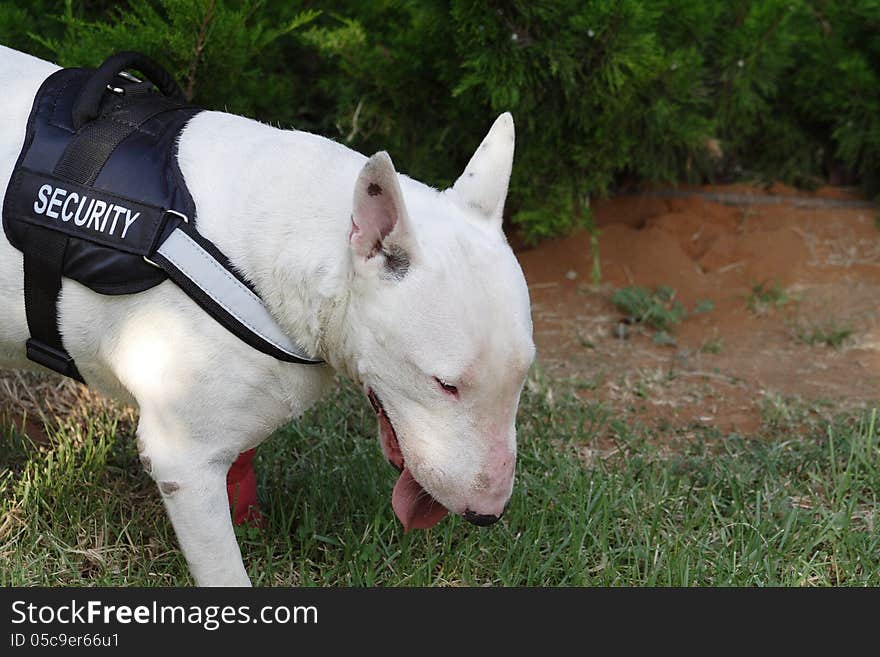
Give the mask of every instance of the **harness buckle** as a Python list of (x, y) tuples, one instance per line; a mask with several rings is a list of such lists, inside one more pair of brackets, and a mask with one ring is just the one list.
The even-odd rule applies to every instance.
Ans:
[(29, 360), (68, 377), (81, 380), (73, 358), (68, 354), (33, 338), (29, 338), (26, 342), (26, 355)]
[[(187, 216), (181, 212), (174, 210), (168, 209), (163, 213), (166, 215), (174, 215), (182, 219), (183, 223), (189, 224), (189, 220)], [(142, 256), (144, 261), (153, 266), (157, 268), (162, 269), (160, 265), (151, 260), (146, 256)]]
[(171, 214), (175, 215), (179, 217), (183, 220), (184, 223), (189, 223), (189, 220), (187, 216), (179, 211), (168, 209), (169, 210), (165, 210), (165, 214)]
[[(124, 70), (117, 73), (116, 75), (130, 82), (136, 83), (140, 83), (143, 81), (138, 78)], [(124, 95), (125, 93), (124, 88), (115, 86), (111, 84), (107, 84), (106, 87), (108, 90), (117, 95)]]

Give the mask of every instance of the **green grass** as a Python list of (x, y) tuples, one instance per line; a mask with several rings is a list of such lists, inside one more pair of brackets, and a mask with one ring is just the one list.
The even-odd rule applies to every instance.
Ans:
[(792, 301), (796, 301), (797, 297), (791, 294), (786, 290), (777, 282), (771, 284), (767, 281), (752, 284), (751, 292), (746, 299), (746, 304), (749, 310), (757, 315), (764, 315), (773, 310), (782, 308)]
[(793, 335), (797, 341), (812, 346), (825, 346), (839, 349), (847, 339), (853, 335), (854, 331), (851, 325), (839, 322), (833, 319), (824, 322), (798, 323), (792, 325)]
[[(375, 420), (361, 395), (346, 385), (306, 417), (282, 430), (258, 450), (257, 467), (262, 503), (270, 521), (266, 530), (239, 530), (246, 568), (257, 585), (880, 585), (880, 447), (876, 412), (796, 427), (780, 415), (761, 437), (722, 436), (710, 430), (681, 432), (655, 442), (646, 431), (621, 422), (603, 405), (579, 401), (565, 386), (532, 379), (523, 396), (519, 419), (518, 481), (507, 515), (492, 528), (476, 528), (457, 518), (447, 518), (431, 531), (403, 534), (391, 510), (390, 495), (396, 473), (383, 461), (376, 440)], [(39, 450), (9, 425), (0, 441), (0, 585), (163, 585), (192, 583), (155, 489), (138, 465), (132, 433), (107, 412), (61, 429)]]
[(705, 340), (701, 345), (699, 349), (701, 353), (720, 354), (724, 349), (724, 340), (718, 333), (717, 327), (715, 328), (711, 337)]
[[(655, 344), (662, 346), (673, 346), (677, 343), (673, 333), (675, 327), (689, 315), (682, 303), (676, 299), (676, 289), (663, 285), (652, 291), (639, 286), (630, 286), (618, 289), (611, 295), (611, 302), (623, 313), (630, 322), (643, 325), (654, 329), (652, 339)], [(697, 302), (692, 314), (702, 314), (710, 312), (714, 309), (714, 302), (709, 298)]]
[(673, 288), (666, 286), (659, 286), (654, 292), (639, 286), (630, 286), (616, 290), (612, 295), (611, 301), (618, 309), (626, 314), (632, 321), (646, 325), (660, 332), (668, 332), (684, 318), (686, 314), (685, 308), (676, 298), (676, 292)]

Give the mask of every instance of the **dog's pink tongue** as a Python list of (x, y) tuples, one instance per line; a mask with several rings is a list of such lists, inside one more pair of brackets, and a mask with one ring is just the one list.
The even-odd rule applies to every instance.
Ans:
[(432, 527), (444, 517), (448, 512), (446, 508), (431, 497), (413, 477), (405, 466), (392, 492), (392, 506), (397, 516), (403, 525), (405, 532), (414, 529), (426, 529)]

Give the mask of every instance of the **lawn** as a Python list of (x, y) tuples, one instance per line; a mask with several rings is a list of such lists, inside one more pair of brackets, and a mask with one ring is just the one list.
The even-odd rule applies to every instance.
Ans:
[[(492, 528), (476, 528), (458, 518), (447, 518), (431, 531), (403, 534), (389, 502), (396, 472), (384, 462), (377, 444), (375, 420), (365, 399), (348, 384), (297, 422), (284, 427), (259, 448), (256, 466), (267, 529), (239, 529), (245, 565), (256, 586), (606, 585), (880, 585), (880, 421), (870, 409), (835, 418), (779, 404), (769, 409), (759, 436), (721, 435), (708, 428), (688, 427), (659, 434), (620, 422), (602, 405), (581, 402), (565, 384), (547, 381), (536, 372), (530, 379), (520, 407), (517, 486), (506, 516)], [(49, 439), (34, 444), (7, 420), (0, 443), (0, 585), (188, 585), (192, 583), (155, 487), (138, 465), (130, 414), (106, 404), (94, 404), (50, 422)]]

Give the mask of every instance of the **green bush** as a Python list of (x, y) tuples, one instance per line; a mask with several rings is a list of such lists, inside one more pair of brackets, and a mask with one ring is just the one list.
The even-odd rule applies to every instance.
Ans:
[(365, 152), (388, 149), (400, 169), (439, 187), (452, 182), (498, 112), (512, 110), (517, 126), (517, 153), (508, 207), (509, 218), (531, 242), (590, 223), (590, 199), (633, 181), (776, 180), (810, 186), (829, 178), (861, 182), (872, 195), (880, 190), (880, 2), (869, 0), (518, 0), (503, 3), (468, 0), (283, 1), (279, 0), (133, 0), (129, 3), (7, 0), (0, 5), (0, 42), (69, 65), (93, 65), (114, 50), (138, 48), (172, 69), (199, 104), (245, 114), (278, 125), (320, 132)]

